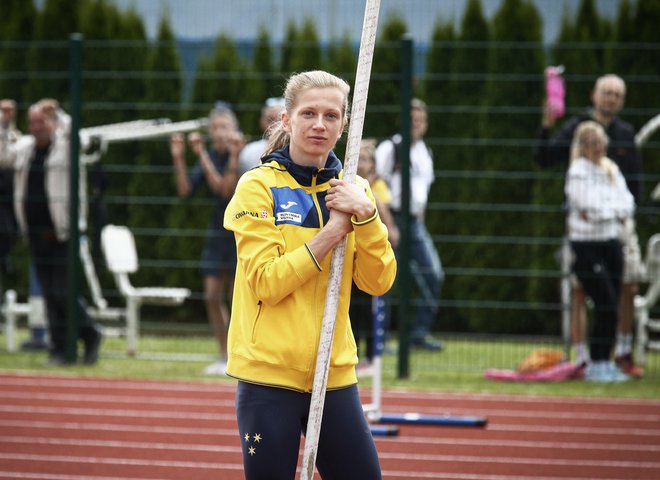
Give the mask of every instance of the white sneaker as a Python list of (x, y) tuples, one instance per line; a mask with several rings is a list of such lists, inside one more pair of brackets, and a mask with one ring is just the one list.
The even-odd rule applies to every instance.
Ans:
[(615, 366), (613, 362), (607, 361), (596, 361), (587, 366), (584, 379), (588, 381), (604, 383), (619, 382), (623, 382), (629, 380), (629, 376), (622, 372)]
[(609, 376), (611, 382), (624, 382), (630, 380), (631, 377), (627, 374), (623, 372), (616, 366), (614, 362), (611, 361), (607, 363), (607, 368)]
[(227, 362), (223, 360), (218, 360), (211, 364), (204, 369), (204, 374), (206, 375), (225, 376), (226, 374)]

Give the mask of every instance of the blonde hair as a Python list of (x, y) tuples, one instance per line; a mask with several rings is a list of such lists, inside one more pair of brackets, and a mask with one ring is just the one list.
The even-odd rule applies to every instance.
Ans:
[[(342, 108), (342, 114), (346, 122), (348, 121), (349, 111), (349, 99), (350, 87), (348, 83), (342, 79), (325, 71), (316, 70), (299, 73), (292, 75), (288, 80), (283, 94), (285, 110), (290, 116), (296, 106), (300, 93), (311, 88), (337, 88), (344, 94), (344, 100)], [(268, 145), (262, 158), (276, 150), (280, 149), (287, 145), (290, 141), (290, 134), (284, 130), (281, 120), (274, 123), (268, 131)]]
[(424, 112), (427, 112), (427, 106), (425, 102), (418, 98), (412, 98), (411, 101), (411, 110), (420, 110)]
[[(597, 122), (589, 120), (579, 124), (575, 131), (571, 145), (570, 160), (571, 164), (577, 158), (582, 156), (583, 146), (587, 138), (594, 135), (602, 139), (606, 149), (609, 140), (602, 126)], [(603, 156), (599, 162), (599, 166), (605, 170), (612, 181), (614, 181), (618, 168), (615, 162), (606, 156)]]
[(365, 152), (368, 156), (372, 158), (374, 157), (377, 144), (377, 138), (362, 138), (360, 145), (360, 152)]

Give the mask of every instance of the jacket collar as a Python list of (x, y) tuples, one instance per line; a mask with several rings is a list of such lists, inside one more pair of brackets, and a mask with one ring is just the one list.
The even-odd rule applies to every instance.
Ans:
[(317, 180), (317, 184), (328, 182), (331, 178), (338, 178), (342, 167), (341, 163), (332, 150), (329, 154), (324, 167), (320, 169), (310, 166), (303, 166), (295, 163), (290, 157), (288, 144), (285, 148), (274, 151), (263, 159), (261, 163), (267, 163), (271, 161), (276, 161), (285, 168), (300, 185), (305, 186), (311, 186), (313, 177), (316, 176)]

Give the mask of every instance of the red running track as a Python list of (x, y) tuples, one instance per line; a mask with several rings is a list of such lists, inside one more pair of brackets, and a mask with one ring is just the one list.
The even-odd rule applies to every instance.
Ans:
[[(120, 380), (1, 373), (0, 378), (0, 479), (71, 480), (132, 480), (153, 479), (172, 480), (243, 479), (240, 446), (234, 415), (234, 382), (196, 382)], [(551, 397), (440, 393), (395, 390), (382, 392), (386, 413), (414, 412), (431, 415), (487, 416), (486, 428), (402, 425), (399, 437), (376, 437), (384, 479), (535, 480), (599, 479), (616, 480), (660, 480), (660, 401), (625, 399)]]

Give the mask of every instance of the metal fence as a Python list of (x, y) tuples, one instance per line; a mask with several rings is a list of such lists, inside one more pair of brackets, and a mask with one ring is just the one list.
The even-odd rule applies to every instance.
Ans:
[[(564, 213), (561, 199), (563, 171), (540, 171), (533, 163), (531, 152), (537, 137), (503, 136), (475, 137), (473, 130), (469, 135), (448, 137), (437, 133), (426, 138), (434, 152), (436, 178), (427, 215), (428, 224), (443, 261), (446, 276), (435, 331), (457, 354), (447, 361), (441, 353), (413, 352), (412, 370), (429, 371), (439, 368), (458, 371), (479, 371), (489, 367), (512, 367), (533, 349), (542, 347), (565, 348), (562, 314), (567, 307), (560, 302), (559, 283), (563, 275), (554, 255), (561, 245)], [(109, 186), (101, 199), (107, 209), (107, 222), (127, 225), (136, 237), (140, 268), (131, 278), (136, 286), (157, 282), (162, 286), (188, 287), (193, 293), (179, 308), (142, 306), (138, 355), (187, 359), (212, 359), (215, 353), (205, 312), (201, 278), (198, 273), (200, 251), (205, 231), (205, 220), (182, 228), (181, 221), (194, 213), (195, 218), (208, 218), (213, 201), (210, 197), (197, 197), (182, 203), (176, 196), (166, 137), (155, 137), (111, 148), (101, 160)], [(477, 124), (484, 113), (511, 118), (518, 123), (537, 125), (541, 107), (532, 104), (495, 106), (453, 104), (449, 98), (444, 104), (429, 103), (430, 120), (441, 118), (445, 125), (469, 116)], [(148, 116), (148, 111), (170, 112), (174, 119), (191, 106), (164, 99), (137, 105), (88, 99), (81, 104), (82, 112), (102, 119), (105, 112), (115, 117), (131, 109)], [(2, 289), (16, 289), (21, 303), (27, 301), (27, 248), (21, 243), (12, 250), (10, 261), (13, 270), (3, 276)], [(98, 251), (97, 239), (90, 233), (102, 295), (112, 307), (122, 307), (124, 302)], [(643, 248), (657, 228), (658, 207), (650, 200), (638, 208), (639, 233)], [(179, 338), (190, 336), (193, 341), (181, 351), (151, 351), (150, 335)], [(660, 97), (656, 96), (644, 105), (623, 111), (637, 126), (660, 110)], [(514, 84), (530, 77), (539, 80), (543, 74), (531, 71), (524, 75), (480, 74), (476, 79)], [(391, 347), (397, 348), (397, 329), (406, 313), (397, 310), (401, 300), (394, 291), (390, 304), (393, 314)], [(3, 77), (23, 78), (66, 79), (67, 72), (34, 72), (5, 72)], [(488, 160), (494, 150), (507, 150), (512, 162), (507, 168), (489, 169)], [(376, 122), (383, 112), (399, 112), (398, 104), (369, 104), (366, 119)], [(111, 85), (117, 73), (108, 71), (81, 72), (84, 79)], [(660, 168), (647, 164), (644, 182), (648, 193), (660, 180)], [(659, 78), (632, 74), (627, 77), (630, 90), (638, 83), (660, 84)], [(644, 158), (659, 158), (660, 142), (652, 137), (643, 150)], [(163, 244), (178, 244), (172, 239), (184, 239), (189, 246), (185, 252), (172, 251), (165, 255)], [(108, 342), (105, 353), (123, 355), (125, 345), (122, 340)], [(444, 154), (460, 150), (465, 163), (444, 164)], [(415, 83), (422, 84), (430, 78), (443, 80), (443, 72), (416, 74)], [(530, 186), (550, 193), (545, 201), (530, 201)], [(256, 113), (261, 105), (253, 102), (234, 105), (237, 111)], [(660, 373), (660, 357), (652, 352), (648, 358), (650, 372)], [(511, 320), (498, 327), (503, 317), (520, 318), (521, 329), (511, 328)], [(163, 186), (157, 194), (143, 194), (143, 186), (155, 184)], [(500, 252), (486, 263), (477, 253), (486, 250)], [(181, 77), (182, 72), (156, 72), (156, 78)], [(575, 76), (574, 82), (592, 82), (597, 72), (593, 75)], [(374, 82), (390, 82), (391, 76), (374, 74)], [(549, 224), (559, 227), (538, 233), (535, 226)], [(159, 226), (138, 220), (151, 218), (163, 219)], [(140, 72), (124, 72), (123, 78), (140, 78)], [(188, 45), (184, 48), (208, 49), (208, 44)], [(420, 302), (413, 295), (409, 300), (411, 309)], [(523, 224), (526, 228), (502, 228), (508, 224)], [(18, 108), (22, 114), (28, 105), (27, 98)], [(90, 297), (90, 287), (83, 281), (84, 294)], [(425, 55), (426, 51), (415, 50), (416, 59)], [(493, 187), (502, 193), (493, 201)], [(65, 108), (77, 108), (69, 101), (64, 101)], [(68, 49), (65, 43), (48, 48)], [(471, 322), (470, 315), (481, 318), (477, 323)], [(18, 49), (27, 49), (29, 45), (14, 45)], [(488, 221), (499, 218), (494, 227)], [(569, 115), (582, 109), (571, 108)], [(454, 195), (460, 190), (471, 194)], [(534, 261), (519, 262), (519, 257)], [(462, 72), (445, 72), (454, 76)]]

